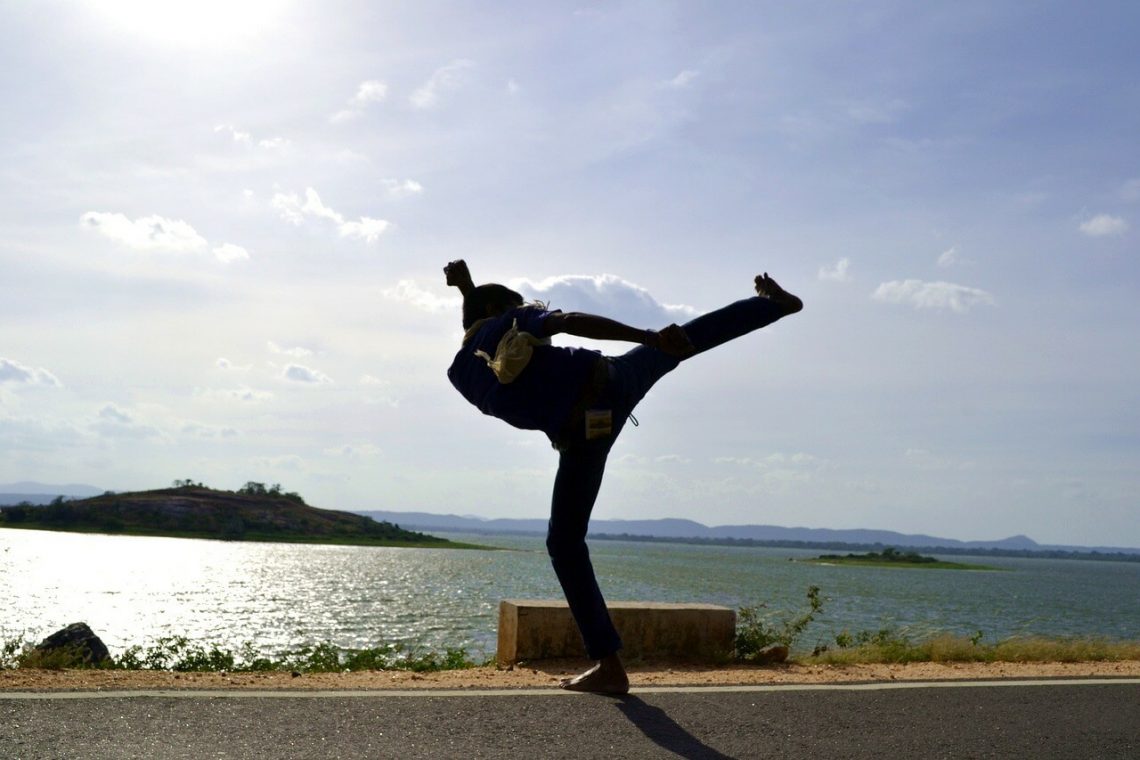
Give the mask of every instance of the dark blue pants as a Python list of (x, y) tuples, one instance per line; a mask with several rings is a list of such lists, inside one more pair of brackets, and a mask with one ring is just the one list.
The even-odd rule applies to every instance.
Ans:
[[(601, 484), (609, 452), (627, 417), (655, 383), (682, 361), (655, 349), (640, 346), (622, 355), (609, 358), (611, 366), (608, 386), (597, 406), (613, 410), (613, 431), (609, 437), (586, 441), (582, 431), (560, 453), (559, 467), (555, 478), (546, 545), (555, 571), (585, 643), (588, 657), (597, 660), (621, 650), (621, 640), (611, 620), (596, 579), (585, 540), (589, 521)], [(772, 323), (786, 314), (785, 310), (767, 299), (754, 297), (739, 301), (690, 321), (683, 326), (698, 354)]]

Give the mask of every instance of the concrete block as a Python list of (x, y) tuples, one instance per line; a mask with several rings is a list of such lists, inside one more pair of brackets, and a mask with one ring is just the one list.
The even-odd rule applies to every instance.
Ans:
[[(692, 603), (622, 602), (607, 603), (611, 616), (624, 644), (622, 655), (624, 659), (661, 659), (692, 662), (721, 663), (733, 656), (736, 617), (734, 609), (717, 605)], [(564, 658), (584, 658), (586, 654), (582, 640), (565, 601), (547, 600), (501, 600), (500, 605), (497, 658), (502, 666), (521, 661)]]

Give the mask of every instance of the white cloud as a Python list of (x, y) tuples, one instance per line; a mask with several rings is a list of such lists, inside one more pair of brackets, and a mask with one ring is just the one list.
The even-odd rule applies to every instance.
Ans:
[(259, 390), (243, 386), (238, 388), (226, 389), (195, 389), (195, 396), (208, 400), (235, 401), (245, 403), (258, 403), (268, 401), (274, 398), (274, 393), (267, 391)]
[(1099, 214), (1080, 224), (1080, 231), (1091, 237), (1097, 237), (1123, 234), (1129, 227), (1128, 223), (1122, 218), (1104, 214)]
[(313, 354), (311, 350), (301, 347), (296, 347), (284, 348), (273, 341), (267, 341), (267, 347), (270, 352), (290, 356), (296, 358), (301, 358), (309, 356)]
[(271, 204), (280, 214), (282, 218), (291, 223), (298, 226), (302, 224), (304, 220), (303, 208), (304, 204), (296, 194), (276, 193), (272, 199)]
[(343, 457), (356, 460), (376, 457), (383, 454), (383, 450), (373, 444), (367, 443), (353, 445), (347, 444), (342, 446), (325, 449), (324, 453), (328, 455)]
[(243, 372), (247, 372), (252, 368), (252, 364), (240, 365), (236, 365), (228, 359), (224, 357), (219, 357), (215, 363), (216, 367), (224, 371)]
[(699, 314), (697, 309), (687, 305), (664, 304), (658, 301), (644, 288), (611, 274), (595, 275), (567, 275), (551, 277), (536, 283), (523, 279), (512, 281), (511, 285), (528, 296), (550, 303), (552, 308), (590, 312), (639, 325), (653, 326), (675, 321), (685, 321)]
[(507, 93), (511, 95), (516, 95), (521, 89), (519, 85), (515, 79), (511, 79), (507, 81), (506, 89)]
[(383, 391), (390, 391), (393, 383), (367, 374), (360, 377), (359, 384), (365, 387), (380, 392), (380, 395), (364, 397), (365, 403), (373, 405), (383, 405), (394, 409), (399, 408), (400, 404), (399, 399)]
[(833, 265), (829, 267), (821, 267), (818, 272), (818, 280), (845, 282), (850, 279), (849, 268), (850, 264), (849, 259), (845, 257), (840, 259)]
[(415, 109), (426, 109), (434, 107), (438, 104), (440, 95), (445, 92), (456, 89), (463, 81), (465, 72), (473, 66), (473, 62), (465, 59), (459, 59), (436, 70), (425, 84), (413, 92), (408, 100)]
[(988, 305), (994, 304), (994, 296), (983, 290), (946, 282), (930, 282), (913, 279), (899, 281), (892, 281), (881, 283), (872, 295), (873, 300), (889, 303), (903, 303), (912, 305), (915, 309), (948, 309), (962, 313), (979, 304)]
[(719, 457), (712, 461), (717, 464), (743, 468), (756, 471), (755, 475), (748, 475), (749, 481), (756, 480), (766, 488), (775, 489), (796, 488), (810, 482), (829, 467), (829, 463), (806, 453), (786, 454), (777, 452), (761, 458), (747, 457)]
[(382, 291), (383, 296), (392, 300), (403, 301), (423, 310), (431, 312), (440, 312), (458, 310), (462, 304), (462, 298), (451, 296), (440, 296), (422, 289), (412, 280), (400, 280), (395, 287), (389, 288)]
[(342, 237), (361, 239), (368, 243), (373, 243), (390, 227), (390, 223), (384, 220), (367, 217), (361, 217), (359, 221), (342, 223), (339, 227), (339, 232)]
[(224, 263), (229, 263), (240, 260), (248, 260), (250, 257), (248, 251), (244, 248), (235, 244), (225, 243), (212, 249), (212, 251), (217, 259)]
[(282, 378), (294, 382), (309, 384), (327, 384), (333, 382), (331, 378), (317, 370), (298, 364), (289, 364), (283, 370), (281, 374)]
[(197, 233), (191, 225), (181, 220), (174, 220), (155, 215), (141, 217), (133, 221), (121, 213), (87, 212), (80, 217), (82, 227), (96, 231), (110, 239), (137, 250), (177, 252), (195, 251), (207, 247), (207, 241)]
[(385, 189), (389, 198), (398, 199), (421, 194), (423, 191), (423, 186), (418, 182), (414, 180), (405, 180), (401, 181), (394, 179), (382, 179), (381, 183)]
[(355, 94), (350, 102), (353, 106), (364, 106), (370, 103), (383, 101), (387, 94), (388, 88), (386, 83), (378, 80), (366, 80), (359, 85)]
[(97, 412), (95, 420), (91, 422), (90, 429), (107, 437), (140, 439), (144, 438), (161, 437), (161, 433), (157, 428), (139, 421), (130, 413), (111, 403), (107, 403)]
[(654, 461), (659, 464), (682, 465), (689, 464), (693, 461), (690, 458), (675, 454), (657, 456)]
[(245, 144), (251, 144), (252, 138), (251, 133), (236, 129), (233, 125), (221, 124), (214, 128), (215, 133), (225, 132), (231, 135), (233, 141)]
[(686, 69), (681, 71), (677, 75), (663, 83), (663, 87), (674, 89), (680, 89), (687, 88), (699, 75), (699, 71)]
[(958, 253), (956, 247), (952, 247), (941, 253), (937, 260), (937, 266), (944, 268), (952, 267), (956, 264), (960, 263), (960, 258)]
[(311, 187), (306, 189), (305, 194), (305, 201), (301, 208), (301, 212), (309, 215), (330, 220), (339, 225), (344, 223), (344, 219), (342, 215), (329, 207), (324, 205), (316, 191)]
[(357, 118), (369, 104), (383, 101), (387, 97), (388, 88), (387, 84), (378, 80), (366, 80), (359, 84), (355, 93), (348, 103), (348, 107), (336, 112), (330, 118), (330, 122), (341, 123)]
[(0, 357), (0, 384), (6, 383), (55, 387), (60, 387), (61, 383), (52, 373), (45, 369), (29, 367), (10, 359)]
[(279, 137), (260, 139), (255, 142), (251, 133), (247, 131), (241, 130), (232, 125), (226, 124), (219, 124), (213, 130), (217, 133), (225, 133), (230, 135), (235, 142), (248, 146), (256, 145), (261, 148), (272, 150), (286, 147), (290, 144), (289, 140)]
[(231, 427), (222, 427), (193, 422), (187, 422), (181, 427), (180, 432), (196, 437), (206, 439), (227, 438), (239, 436), (239, 431)]
[(775, 452), (762, 458), (746, 457), (718, 457), (713, 459), (714, 463), (725, 464), (758, 469), (813, 468), (823, 467), (824, 462), (813, 455), (802, 452), (791, 454), (785, 454), (781, 452)]
[(369, 243), (375, 242), (391, 225), (389, 221), (368, 217), (361, 217), (356, 221), (347, 221), (343, 215), (323, 203), (314, 188), (308, 187), (303, 201), (297, 194), (276, 193), (271, 202), (273, 207), (278, 210), (284, 220), (298, 226), (304, 223), (306, 217), (329, 220), (336, 225), (340, 236), (361, 239)]
[(339, 232), (342, 237), (361, 239), (370, 244), (376, 242), (382, 234), (390, 228), (390, 223), (385, 220), (367, 217), (361, 217), (359, 221), (353, 222), (346, 222), (339, 227)]
[(122, 424), (130, 424), (134, 421), (130, 415), (113, 404), (106, 404), (98, 413), (99, 419), (106, 420)]

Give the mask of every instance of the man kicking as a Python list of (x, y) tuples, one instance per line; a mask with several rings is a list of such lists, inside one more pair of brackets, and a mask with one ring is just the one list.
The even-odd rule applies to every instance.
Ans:
[[(541, 303), (526, 304), (520, 294), (498, 283), (475, 286), (464, 260), (456, 260), (444, 267), (447, 284), (458, 288), (463, 295), (462, 318), (465, 336), (447, 374), (454, 387), (479, 410), (519, 428), (543, 431), (559, 452), (546, 544), (555, 571), (590, 658), (597, 662), (591, 669), (562, 683), (564, 689), (622, 695), (628, 691), (629, 681), (618, 654), (622, 644), (597, 583), (585, 539), (589, 520), (600, 488), (609, 451), (633, 409), (657, 381), (684, 360), (803, 309), (801, 299), (783, 290), (767, 273), (755, 277), (756, 296), (738, 301), (679, 326), (674, 323), (660, 330), (638, 329), (603, 316), (549, 310)], [(589, 349), (551, 346), (549, 337), (562, 333), (590, 339), (635, 343), (639, 346), (619, 356), (605, 356)]]

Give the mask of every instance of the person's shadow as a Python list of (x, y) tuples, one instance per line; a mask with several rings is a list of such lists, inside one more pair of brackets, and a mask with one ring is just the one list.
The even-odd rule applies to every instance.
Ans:
[(706, 745), (673, 720), (663, 709), (650, 705), (633, 695), (626, 695), (619, 698), (618, 709), (649, 739), (659, 746), (681, 757), (691, 760), (734, 760), (730, 757)]

